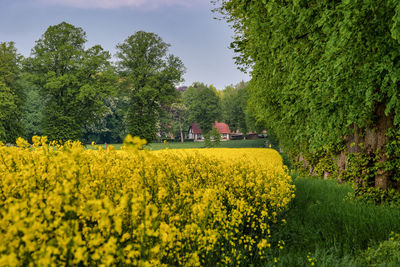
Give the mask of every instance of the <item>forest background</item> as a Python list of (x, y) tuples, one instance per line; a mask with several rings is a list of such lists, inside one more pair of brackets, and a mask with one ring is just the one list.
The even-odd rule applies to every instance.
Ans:
[(85, 143), (120, 143), (128, 133), (152, 141), (158, 139), (180, 139), (187, 136), (187, 132), (191, 123), (200, 123), (205, 133), (211, 130), (210, 125), (216, 121), (224, 121), (230, 126), (232, 132), (241, 131), (245, 133), (251, 129), (260, 128), (247, 110), (247, 83), (228, 86), (223, 90), (217, 90), (214, 86), (196, 82), (189, 87), (176, 87), (182, 80), (185, 69), (183, 62), (177, 57), (168, 53), (170, 45), (164, 42), (158, 34), (139, 31), (129, 37), (122, 43), (116, 45), (118, 61), (111, 63), (111, 54), (98, 45), (85, 50), (86, 33), (80, 28), (64, 22), (49, 27), (33, 48), (30, 57), (25, 58), (17, 53), (14, 42), (4, 42), (0, 44), (0, 80), (2, 103), (0, 121), (0, 140), (6, 143), (13, 143), (19, 135), (29, 140), (35, 135), (46, 135), (52, 140), (80, 140)]

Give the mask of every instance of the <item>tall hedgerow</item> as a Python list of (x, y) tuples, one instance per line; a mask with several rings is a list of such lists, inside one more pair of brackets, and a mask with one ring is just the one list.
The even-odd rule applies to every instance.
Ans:
[[(216, 8), (235, 30), (235, 38), (231, 45), (237, 54), (237, 62), (242, 68), (251, 67), (252, 79), (249, 86), (250, 104), (258, 119), (275, 133), (286, 151), (302, 156), (309, 164), (315, 154), (325, 155), (323, 161), (330, 160), (330, 165), (337, 165), (338, 174), (343, 174), (343, 178), (357, 182), (360, 190), (366, 192), (369, 187), (381, 189), (397, 188), (400, 180), (398, 168), (399, 161), (400, 105), (399, 89), (400, 77), (400, 2), (392, 0), (377, 1), (373, 0), (351, 1), (316, 0), (280, 1), (221, 0), (217, 2)], [(356, 176), (348, 177), (347, 165), (355, 163), (346, 156), (353, 153), (368, 158), (370, 174), (366, 176), (362, 169), (358, 169)]]

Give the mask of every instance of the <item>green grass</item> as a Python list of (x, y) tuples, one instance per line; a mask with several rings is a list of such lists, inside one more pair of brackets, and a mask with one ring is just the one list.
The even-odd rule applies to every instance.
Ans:
[[(201, 148), (205, 148), (205, 143), (203, 142), (183, 142), (185, 143), (177, 142), (171, 142), (167, 144), (161, 143), (149, 143), (146, 147), (146, 148), (154, 150), (159, 150), (164, 149), (168, 147), (170, 149), (180, 149)], [(257, 148), (266, 146), (264, 144), (265, 140), (263, 139), (257, 139), (255, 140), (236, 140), (222, 141), (215, 147), (220, 148), (252, 148), (254, 147)]]
[[(171, 149), (180, 149), (201, 148), (205, 148), (205, 142), (183, 142), (185, 143), (177, 142), (171, 142), (166, 144), (153, 142), (146, 145), (145, 148), (150, 150), (160, 150), (168, 148)], [(265, 139), (258, 139), (254, 140), (239, 140), (221, 141), (217, 147), (224, 148), (253, 148), (265, 147)], [(121, 148), (122, 144), (107, 144), (112, 145), (117, 149)], [(88, 149), (93, 149), (94, 147), (88, 144), (86, 147)], [(102, 143), (97, 146), (106, 147)]]
[(307, 255), (317, 259), (317, 266), (362, 266), (359, 256), (361, 252), (370, 247), (375, 246), (380, 242), (388, 239), (391, 231), (400, 233), (400, 208), (392, 208), (373, 205), (347, 200), (346, 196), (353, 190), (347, 185), (339, 185), (334, 181), (330, 181), (308, 178), (295, 178), (294, 182), (296, 186), (296, 196), (290, 205), (289, 209), (284, 216), (288, 223), (284, 226), (273, 230), (279, 233), (277, 238), (285, 241), (286, 247), (279, 252), (280, 261), (278, 266), (306, 266)]

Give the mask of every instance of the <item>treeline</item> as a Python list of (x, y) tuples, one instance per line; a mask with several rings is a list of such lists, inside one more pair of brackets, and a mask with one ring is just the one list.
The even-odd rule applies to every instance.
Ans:
[(247, 105), (248, 101), (247, 83), (243, 82), (236, 85), (232, 85), (228, 86), (222, 90), (217, 90), (214, 86), (210, 85), (208, 86), (202, 83), (196, 82), (184, 91), (181, 102), (185, 111), (183, 114), (184, 129), (188, 129), (192, 123), (198, 123), (203, 133), (207, 133), (212, 130), (212, 126), (215, 121), (224, 122), (229, 126), (232, 133), (239, 132), (245, 134), (251, 131), (260, 131), (264, 129), (262, 124), (258, 124), (250, 112)]
[(168, 53), (170, 45), (164, 42), (157, 34), (138, 31), (116, 46), (116, 62), (111, 62), (111, 54), (98, 45), (86, 49), (86, 33), (80, 28), (64, 22), (54, 26), (50, 26), (34, 46), (30, 57), (25, 58), (18, 54), (13, 42), (0, 42), (0, 142), (14, 143), (17, 137), (21, 136), (30, 140), (33, 135), (46, 135), (51, 140), (80, 140), (84, 142), (120, 143), (127, 133), (152, 141), (158, 137), (179, 136), (187, 132), (188, 125), (195, 122), (201, 122), (206, 133), (214, 120), (225, 120), (235, 129), (247, 130), (246, 115), (246, 101), (237, 98), (247, 99), (247, 86), (243, 83), (235, 87), (231, 86), (222, 91), (217, 91), (214, 87), (196, 83), (183, 92), (176, 89), (176, 85), (182, 82), (185, 66), (179, 58)]
[(212, 129), (213, 123), (217, 121), (227, 123), (232, 133), (238, 132), (245, 135), (249, 132), (255, 131), (262, 132), (264, 125), (257, 122), (247, 105), (248, 101), (247, 83), (241, 82), (236, 85), (232, 85), (228, 86), (222, 90), (218, 90), (212, 85), (207, 85), (196, 81), (191, 87), (183, 87), (177, 88), (179, 93), (173, 104), (167, 107), (163, 107), (161, 115), (159, 119), (159, 128), (158, 137), (164, 139), (174, 139), (177, 141), (182, 141), (187, 138), (188, 130), (192, 123), (198, 123), (203, 133), (208, 134)]
[(399, 198), (392, 192), (400, 190), (400, 27), (400, 2), (395, 0), (333, 1), (329, 0), (295, 1), (259, 1), (223, 0), (217, 2), (216, 10), (232, 25), (236, 33), (235, 39), (231, 46), (238, 53), (237, 62), (243, 68), (252, 67), (252, 79), (249, 85), (249, 100), (254, 113), (276, 134), (285, 150), (312, 174), (337, 177), (342, 181), (350, 181), (356, 184), (356, 194), (364, 196), (368, 195), (377, 202)]

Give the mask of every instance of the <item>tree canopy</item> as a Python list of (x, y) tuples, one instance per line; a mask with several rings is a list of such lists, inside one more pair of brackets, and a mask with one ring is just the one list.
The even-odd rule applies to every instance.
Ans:
[(166, 43), (157, 34), (139, 31), (130, 36), (122, 43), (117, 45), (118, 71), (121, 77), (122, 86), (130, 100), (126, 118), (127, 124), (127, 132), (135, 136), (139, 136), (150, 141), (154, 139), (157, 131), (157, 123), (162, 107), (171, 105), (175, 100), (178, 93), (175, 87), (182, 79), (185, 69), (181, 60), (177, 57), (167, 53), (170, 45)]
[(21, 85), (23, 88), (25, 96), (24, 103), (22, 109), (22, 117), (21, 122), (24, 129), (24, 135), (27, 140), (31, 140), (34, 135), (41, 136), (43, 135), (41, 124), (42, 119), (43, 121), (43, 103), (42, 98), (40, 94), (40, 89), (35, 85), (30, 82), (29, 74), (24, 73), (21, 78)]
[[(267, 127), (273, 129), (286, 151), (310, 152), (314, 153), (322, 149), (327, 150), (329, 146), (352, 152), (377, 155), (382, 159), (377, 162), (384, 163), (388, 129), (399, 129), (400, 117), (400, 99), (399, 95), (400, 73), (400, 2), (392, 0), (335, 1), (331, 0), (293, 1), (277, 1), (223, 0), (217, 1), (217, 9), (235, 30), (236, 34), (231, 46), (237, 53), (236, 61), (243, 69), (252, 68), (252, 79), (249, 86), (250, 102), (258, 120), (264, 121)], [(381, 170), (375, 173), (375, 186), (385, 189), (391, 183), (400, 179), (391, 172), (392, 181), (388, 181), (388, 168), (376, 167)]]
[(103, 104), (102, 99), (111, 93), (115, 88), (116, 77), (113, 68), (109, 62), (110, 54), (97, 45), (85, 50), (86, 34), (81, 28), (63, 22), (54, 26), (50, 26), (36, 44), (32, 51), (32, 55), (27, 65), (34, 81), (39, 86), (44, 103), (43, 119), (42, 124), (44, 134), (48, 135), (50, 139), (63, 140), (82, 138), (82, 131), (85, 123), (89, 123), (102, 108)]
[(104, 99), (104, 107), (102, 111), (97, 113), (94, 120), (90, 123), (86, 124), (83, 131), (83, 141), (87, 143), (95, 142), (98, 143), (122, 143), (127, 134), (126, 135), (125, 117), (128, 104), (128, 100), (126, 96), (120, 94), (116, 96), (109, 96)]
[(22, 110), (21, 112), (24, 97), (23, 90), (19, 82), (21, 71), (20, 60), (21, 62), (21, 57), (18, 53), (13, 42), (2, 42), (0, 45), (0, 141), (7, 142), (14, 142), (16, 138), (22, 134), (21, 118)]
[(242, 82), (235, 86), (227, 86), (222, 92), (221, 96), (221, 100), (222, 120), (229, 125), (231, 131), (235, 131), (238, 130), (243, 133), (247, 133), (247, 129), (248, 129), (246, 120), (247, 106), (248, 96), (246, 83)]
[(212, 128), (213, 123), (220, 118), (221, 114), (220, 99), (217, 93), (216, 89), (211, 86), (206, 86), (205, 84), (197, 82), (195, 83), (187, 89), (183, 96), (185, 105), (187, 106), (187, 120), (192, 122), (199, 123), (201, 129), (204, 134), (208, 133)]

